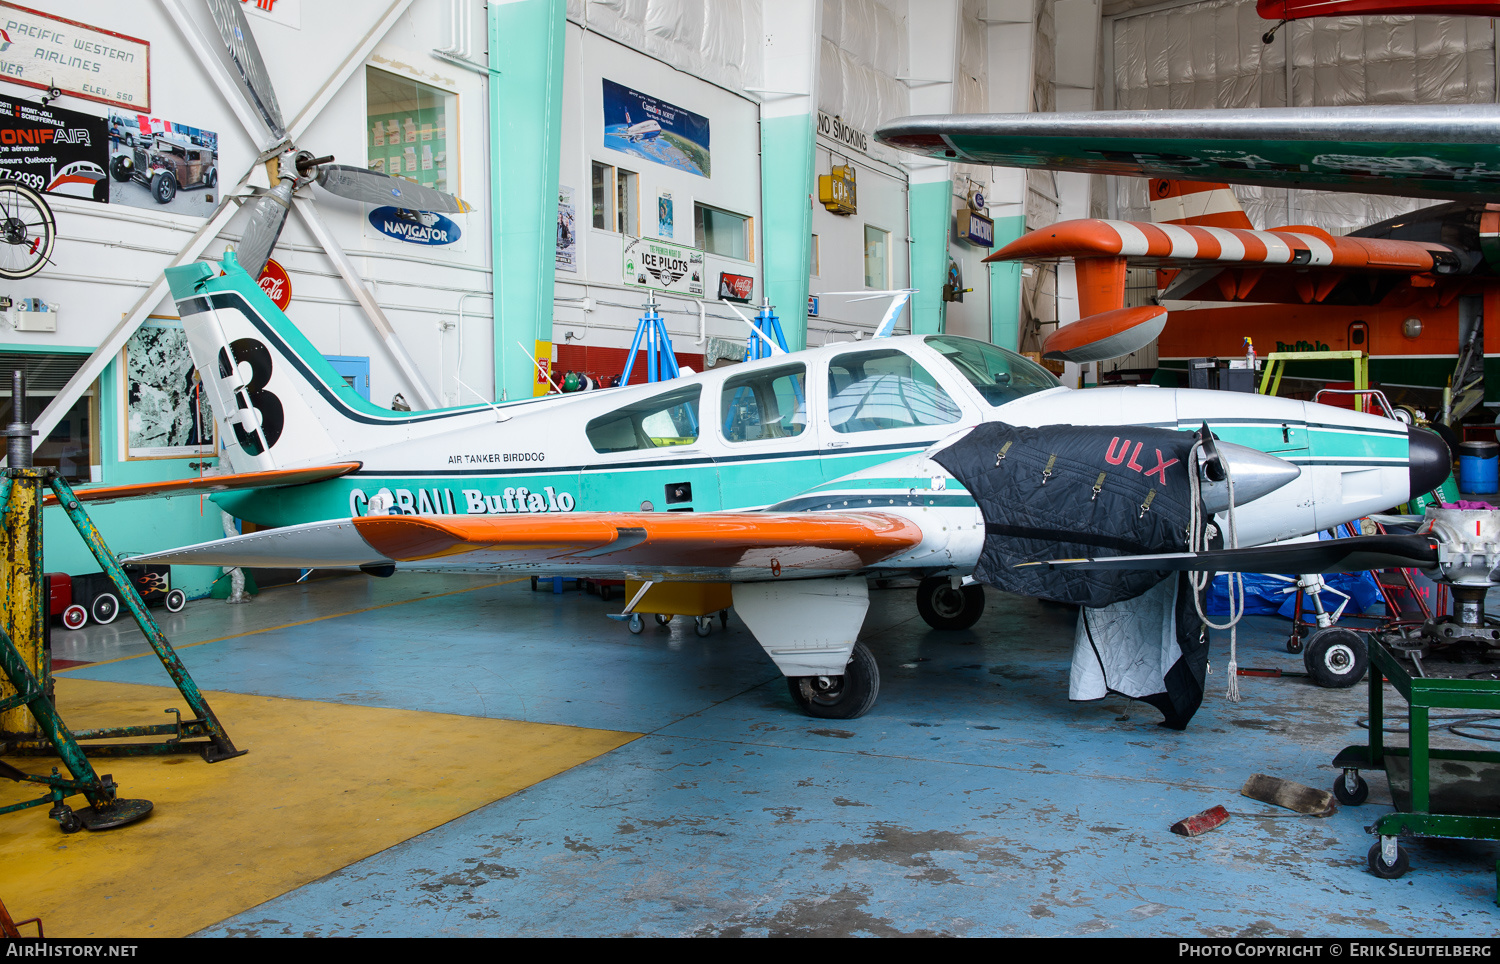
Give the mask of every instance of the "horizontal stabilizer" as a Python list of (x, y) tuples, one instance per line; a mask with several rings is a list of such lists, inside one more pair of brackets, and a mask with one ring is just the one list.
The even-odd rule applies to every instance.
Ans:
[(345, 568), (388, 565), (392, 562), (362, 538), (352, 519), (339, 519), (253, 532), (177, 549), (131, 557), (131, 563), (263, 568)]
[(1056, 560), (1021, 564), (1052, 569), (1134, 569), (1154, 571), (1313, 573), (1351, 572), (1390, 568), (1430, 568), (1437, 565), (1438, 555), (1435, 540), (1423, 535), (1377, 535), (1299, 543), (1192, 553), (1179, 553)]
[(1166, 308), (1159, 306), (1141, 306), (1106, 311), (1059, 327), (1042, 341), (1042, 351), (1045, 358), (1081, 363), (1115, 358), (1144, 348), (1159, 336), (1165, 326), (1168, 313)]
[[(74, 489), (80, 502), (103, 503), (155, 497), (169, 497), (183, 495), (199, 496), (234, 490), (300, 485), (336, 478), (358, 470), (363, 463), (349, 462), (295, 469), (270, 470), (154, 482)], [(48, 495), (44, 504), (49, 506), (57, 504), (56, 496)]]

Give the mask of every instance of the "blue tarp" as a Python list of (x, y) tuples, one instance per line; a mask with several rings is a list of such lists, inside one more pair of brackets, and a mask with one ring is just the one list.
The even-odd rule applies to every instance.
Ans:
[[(1244, 573), (1245, 614), (1278, 614), (1290, 620), (1294, 612), (1296, 575), (1287, 575), (1288, 581), (1265, 574)], [(1349, 596), (1351, 600), (1345, 610), (1346, 616), (1362, 613), (1378, 604), (1384, 603), (1374, 576), (1371, 572), (1330, 574), (1323, 577), (1326, 585)], [(1229, 574), (1216, 574), (1205, 601), (1205, 610), (1210, 617), (1221, 617), (1229, 615)], [(1335, 611), (1342, 600), (1333, 593), (1323, 596), (1324, 607), (1330, 612)], [(1337, 537), (1341, 538), (1359, 534), (1341, 526)], [(1313, 612), (1311, 600), (1304, 600), (1304, 613)], [(1320, 538), (1334, 538), (1327, 532), (1322, 532)]]

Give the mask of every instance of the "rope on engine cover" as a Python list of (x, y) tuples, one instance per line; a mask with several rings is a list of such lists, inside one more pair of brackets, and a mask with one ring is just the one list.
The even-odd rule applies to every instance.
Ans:
[[(1210, 572), (1189, 572), (1189, 580), (1193, 591), (1195, 608), (1202, 623), (1209, 628), (1230, 631), (1230, 652), (1227, 670), (1228, 678), (1226, 696), (1230, 701), (1238, 702), (1237, 625), (1244, 615), (1245, 597), (1243, 573), (1229, 572), (1229, 621), (1223, 625), (1212, 622), (1205, 613), (1203, 607), (1204, 594), (1214, 574)], [(1204, 518), (1201, 497), (1201, 455), (1207, 451), (1201, 439), (1190, 450), (1188, 472), (1191, 495), (1189, 540), (1189, 551), (1196, 553), (1209, 549), (1211, 518)], [(1227, 460), (1218, 459), (1225, 474), (1229, 505), (1225, 513), (1227, 519), (1229, 548), (1239, 548), (1235, 513), (1234, 484)]]

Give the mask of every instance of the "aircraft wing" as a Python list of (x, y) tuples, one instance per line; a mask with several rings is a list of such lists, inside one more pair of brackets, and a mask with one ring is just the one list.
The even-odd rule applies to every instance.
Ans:
[[(363, 463), (347, 462), (295, 469), (284, 469), (206, 476), (187, 479), (75, 489), (75, 494), (80, 502), (104, 503), (154, 497), (169, 497), (177, 495), (202, 495), (235, 490), (266, 487), (279, 487), (312, 483), (342, 476), (358, 470)], [(57, 505), (56, 497), (50, 494), (45, 497), (44, 506)]]
[(886, 123), (874, 135), (882, 143), (939, 159), (1000, 166), (1458, 200), (1500, 198), (1500, 106), (1494, 105), (1330, 107), (912, 116)]
[(1277, 21), (1295, 20), (1316, 17), (1333, 17), (1367, 15), (1440, 15), (1492, 17), (1500, 16), (1500, 4), (1490, 0), (1257, 0), (1257, 14), (1263, 19)]
[(133, 558), (131, 562), (254, 567), (360, 567), (377, 570), (394, 564), (403, 569), (478, 572), (510, 571), (690, 581), (744, 581), (835, 576), (857, 571), (913, 548), (923, 540), (920, 527), (899, 515), (879, 513), (632, 513), (584, 512), (553, 515), (455, 516), (375, 516), (333, 520), (258, 532)]

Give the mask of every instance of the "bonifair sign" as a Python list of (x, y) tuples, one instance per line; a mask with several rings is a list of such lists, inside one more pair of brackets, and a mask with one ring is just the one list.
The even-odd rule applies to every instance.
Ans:
[(400, 241), (431, 246), (452, 244), (460, 238), (462, 233), (458, 225), (447, 217), (433, 212), (413, 212), (391, 206), (382, 206), (372, 210), (369, 215), (369, 223), (382, 234)]

